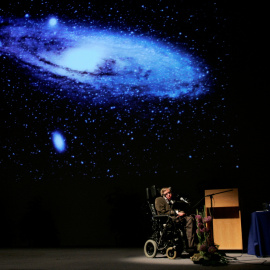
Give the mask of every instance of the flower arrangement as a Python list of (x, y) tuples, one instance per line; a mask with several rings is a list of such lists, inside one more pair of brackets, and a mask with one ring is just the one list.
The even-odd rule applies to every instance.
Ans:
[(197, 228), (196, 232), (198, 239), (198, 243), (197, 247), (198, 253), (195, 253), (191, 258), (191, 260), (195, 263), (199, 263), (205, 265), (223, 265), (227, 264), (227, 260), (226, 260), (225, 256), (218, 251), (218, 246), (214, 244), (211, 228), (212, 221), (212, 217), (210, 216), (206, 216), (205, 210), (204, 206), (204, 211), (200, 214), (197, 209), (197, 215), (195, 216)]

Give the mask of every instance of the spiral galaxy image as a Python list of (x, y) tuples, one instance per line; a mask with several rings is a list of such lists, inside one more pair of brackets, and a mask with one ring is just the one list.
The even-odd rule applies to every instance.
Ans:
[[(9, 21), (11, 26), (3, 27), (2, 51), (12, 56), (20, 59), (22, 63), (30, 69), (40, 68), (40, 74), (43, 80), (70, 80), (67, 84), (69, 89), (72, 82), (81, 83), (81, 87), (76, 91), (81, 92), (87, 92), (91, 101), (92, 91), (97, 96), (153, 96), (178, 97), (183, 95), (196, 96), (207, 90), (206, 76), (208, 72), (207, 67), (199, 67), (198, 61), (180, 51), (174, 50), (155, 40), (144, 38), (128, 33), (121, 34), (91, 30), (91, 27), (66, 27), (54, 17), (44, 22), (34, 21), (25, 19), (18, 22)], [(104, 93), (104, 88), (109, 93)]]
[[(114, 207), (122, 189), (131, 195), (137, 189), (143, 198), (145, 187), (153, 184), (183, 186), (188, 193), (193, 189), (188, 183), (195, 181), (199, 191), (205, 184), (228, 179), (233, 182), (239, 175), (238, 115), (235, 109), (232, 49), (233, 45), (231, 8), (225, 4), (213, 1), (202, 1), (195, 5), (186, 1), (36, 1), (29, 0), (3, 4), (0, 10), (1, 119), (1, 178), (4, 186), (20, 190), (19, 185), (26, 187), (25, 201), (32, 197), (32, 188), (45, 200), (53, 201), (54, 205), (73, 197), (80, 198), (78, 204), (81, 209), (86, 209), (91, 197), (97, 199), (95, 192), (103, 192), (104, 204)], [(83, 244), (90, 240), (88, 236), (77, 241)], [(123, 237), (119, 234), (117, 240), (122, 243)], [(16, 191), (10, 198), (16, 197)]]

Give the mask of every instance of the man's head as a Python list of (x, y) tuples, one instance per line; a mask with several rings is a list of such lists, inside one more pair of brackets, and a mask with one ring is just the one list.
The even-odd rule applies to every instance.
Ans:
[(160, 195), (168, 199), (169, 200), (171, 200), (172, 196), (172, 194), (171, 187), (166, 187), (162, 188), (160, 192), (162, 194)]

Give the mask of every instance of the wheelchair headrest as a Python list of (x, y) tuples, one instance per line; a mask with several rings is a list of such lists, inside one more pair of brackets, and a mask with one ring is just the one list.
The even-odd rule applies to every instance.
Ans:
[(157, 189), (155, 185), (151, 186), (150, 188), (146, 188), (146, 196), (148, 201), (152, 199), (154, 199), (159, 196), (160, 196), (159, 193), (159, 189)]

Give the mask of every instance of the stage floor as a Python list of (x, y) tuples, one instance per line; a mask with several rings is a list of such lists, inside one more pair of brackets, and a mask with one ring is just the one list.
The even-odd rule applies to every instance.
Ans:
[[(123, 270), (137, 270), (182, 269), (209, 269), (209, 267), (194, 264), (188, 257), (181, 258), (177, 258), (173, 260), (169, 259), (165, 256), (159, 255), (153, 259), (146, 258), (143, 252), (143, 249), (133, 248), (122, 249), (114, 248), (97, 249), (91, 248), (72, 248), (68, 249), (0, 249), (0, 270), (33, 270), (80, 270), (84, 269), (99, 270)], [(270, 257), (262, 258), (258, 258), (255, 256), (238, 253), (226, 253), (229, 259), (229, 265), (227, 266), (218, 267), (218, 269), (270, 269)]]

